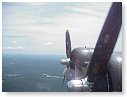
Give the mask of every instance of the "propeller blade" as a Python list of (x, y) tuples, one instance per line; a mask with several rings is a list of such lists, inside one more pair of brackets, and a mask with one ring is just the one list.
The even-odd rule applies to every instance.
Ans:
[[(66, 39), (66, 52), (67, 58), (70, 58), (71, 54), (71, 42), (69, 32), (70, 31), (66, 30), (66, 37), (65, 35)], [(69, 67), (70, 66), (66, 66), (66, 67), (63, 72), (64, 78), (63, 79), (62, 86), (63, 86), (65, 78), (65, 75), (64, 75), (67, 70)], [(61, 62), (62, 64), (66, 64), (67, 65), (69, 63), (70, 59), (66, 60), (62, 60)]]
[(65, 80), (65, 75), (62, 82), (62, 88)]
[(90, 62), (88, 66), (88, 72), (87, 70), (88, 80), (90, 82), (95, 82), (96, 77), (101, 74), (105, 74), (107, 69), (107, 65), (109, 61), (114, 48), (119, 34), (122, 22), (122, 3), (120, 2), (117, 2), (113, 3), (106, 19), (104, 25), (102, 29), (96, 45)]
[(71, 42), (69, 32), (70, 31), (66, 30), (66, 54), (69, 59), (71, 55)]
[(67, 70), (69, 67), (67, 65), (63, 72), (64, 78), (63, 77), (62, 88), (65, 80), (65, 75), (64, 75)]
[(68, 68), (68, 66), (64, 69), (63, 74), (63, 76), (65, 72), (66, 72)]

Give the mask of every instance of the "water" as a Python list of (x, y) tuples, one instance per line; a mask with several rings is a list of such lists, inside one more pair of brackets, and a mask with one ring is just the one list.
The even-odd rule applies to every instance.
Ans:
[(63, 66), (59, 63), (60, 59), (65, 58), (67, 57), (63, 55), (34, 55), (10, 54), (3, 54), (2, 57), (2, 91), (5, 92), (65, 92), (67, 91), (67, 87), (66, 86), (67, 81), (66, 79), (65, 83), (63, 87), (61, 87), (62, 85), (63, 76), (62, 73), (65, 67), (66, 66)]

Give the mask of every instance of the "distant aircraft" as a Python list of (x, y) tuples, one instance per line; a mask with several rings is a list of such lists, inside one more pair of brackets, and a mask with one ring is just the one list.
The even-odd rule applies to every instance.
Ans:
[(95, 47), (93, 50), (93, 48), (81, 47), (76, 48), (72, 50), (71, 49), (71, 42), (69, 32), (70, 31), (66, 30), (66, 54), (68, 59), (62, 59), (60, 63), (66, 65), (66, 68), (64, 69), (63, 76), (64, 74), (63, 85), (65, 78), (68, 80), (69, 80), (67, 84), (69, 91), (83, 91), (90, 92), (88, 91), (99, 92), (112, 92), (117, 91), (121, 92), (122, 90), (122, 52), (113, 52), (120, 30), (122, 23), (122, 3), (120, 2), (114, 2), (111, 7), (102, 29), (99, 37)]

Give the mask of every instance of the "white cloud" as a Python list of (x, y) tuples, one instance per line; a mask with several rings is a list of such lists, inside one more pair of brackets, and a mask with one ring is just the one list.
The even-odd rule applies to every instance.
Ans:
[[(10, 31), (12, 30), (12, 32), (10, 33), (11, 32), (6, 32), (6, 34), (10, 34), (21, 36), (28, 36), (35, 40), (39, 42), (40, 41), (48, 41), (50, 42), (43, 43), (43, 45), (48, 46), (52, 45), (52, 43), (53, 42), (55, 44), (52, 46), (52, 50), (53, 49), (57, 47), (58, 47), (62, 50), (66, 49), (65, 48), (65, 33), (66, 29), (69, 29), (72, 42), (72, 48), (82, 46), (88, 45), (86, 46), (94, 47), (95, 44), (99, 34), (104, 22), (105, 17), (102, 19), (101, 19), (97, 17), (89, 16), (81, 14), (64, 14), (66, 15), (56, 17), (48, 18), (44, 19), (44, 18), (38, 20), (41, 20), (50, 21), (50, 24), (40, 25), (28, 25), (12, 26), (10, 27)], [(13, 31), (14, 29), (15, 31), (14, 33)], [(60, 44), (63, 43), (63, 45)], [(105, 15), (107, 14), (106, 12)], [(43, 24), (43, 21), (42, 22)]]
[(21, 17), (23, 18), (19, 17), (15, 18), (10, 18), (6, 20), (4, 20), (4, 24), (14, 25), (18, 25), (21, 24), (19, 25), (28, 24), (35, 23), (39, 21), (39, 19), (32, 18), (31, 15), (28, 19), (28, 17), (25, 18)]
[(91, 15), (95, 15), (100, 17), (105, 16), (105, 13), (101, 13), (94, 10), (82, 8), (70, 7), (70, 9), (72, 9), (74, 11), (84, 13)]
[(41, 2), (35, 2), (37, 1), (30, 3), (25, 3), (25, 4), (33, 7), (34, 6), (41, 6), (47, 3)]
[(27, 47), (23, 46), (25, 47), (19, 46), (14, 47), (10, 46), (4, 46), (6, 47), (2, 47), (2, 49), (25, 49)]
[[(85, 46), (94, 47), (96, 43), (98, 37), (100, 33), (102, 27), (104, 23), (107, 13), (109, 9), (110, 4), (103, 3), (101, 4), (96, 3), (92, 3), (93, 6), (89, 6), (88, 8), (84, 8), (88, 6), (75, 7), (73, 6), (68, 7), (69, 10), (72, 10), (72, 14), (70, 11), (70, 13), (66, 12), (61, 15), (62, 14), (56, 14), (56, 16), (52, 17), (43, 17), (42, 11), (40, 12), (37, 11), (41, 11), (40, 10), (36, 10), (39, 14), (31, 14), (24, 18), (24, 14), (23, 12), (19, 13), (21, 14), (21, 17), (15, 17), (5, 19), (3, 23), (5, 22), (5, 27), (3, 24), (3, 28), (8, 28), (7, 29), (7, 31), (4, 31), (6, 35), (24, 36), (29, 38), (28, 40), (22, 41), (26, 46), (28, 42), (29, 43), (30, 39), (34, 40), (36, 42), (36, 46), (34, 45), (30, 45), (30, 48), (33, 49), (35, 48), (41, 51), (45, 50), (49, 48), (48, 46), (51, 46), (50, 49), (54, 50), (59, 47), (59, 48), (61, 51), (65, 51), (65, 33), (66, 29), (69, 29), (72, 42), (72, 48), (83, 46)], [(4, 47), (7, 49), (22, 49), (25, 47)], [(41, 3), (33, 3), (33, 5), (30, 4), (32, 3), (27, 3), (32, 6), (41, 5)], [(17, 44), (17, 41), (13, 40), (15, 41), (12, 41), (13, 44)], [(34, 10), (31, 10), (32, 13), (34, 13)], [(52, 13), (47, 14), (50, 15), (52, 15)], [(38, 17), (38, 15), (42, 16), (40, 17)], [(76, 13), (79, 12), (81, 13)], [(38, 49), (41, 48), (43, 49)], [(52, 44), (53, 42), (53, 46)]]
[(52, 42), (48, 42), (43, 45), (49, 46), (52, 45)]
[(17, 44), (17, 41), (15, 40), (12, 41), (13, 44)]

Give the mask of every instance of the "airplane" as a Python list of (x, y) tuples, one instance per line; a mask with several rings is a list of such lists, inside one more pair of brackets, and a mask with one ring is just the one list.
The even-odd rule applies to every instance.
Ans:
[(69, 32), (70, 31), (66, 30), (66, 36), (65, 34), (66, 40), (66, 51), (67, 59), (63, 59), (59, 62), (62, 64), (67, 66), (66, 67), (63, 72), (64, 80), (63, 78), (62, 86), (66, 78), (68, 80), (67, 85), (69, 91), (76, 92), (122, 92), (122, 52), (113, 52), (117, 39), (118, 38), (122, 23), (122, 2), (113, 2), (102, 29), (97, 42), (95, 48), (81, 47), (73, 48), (75, 49), (71, 50), (71, 42)]

